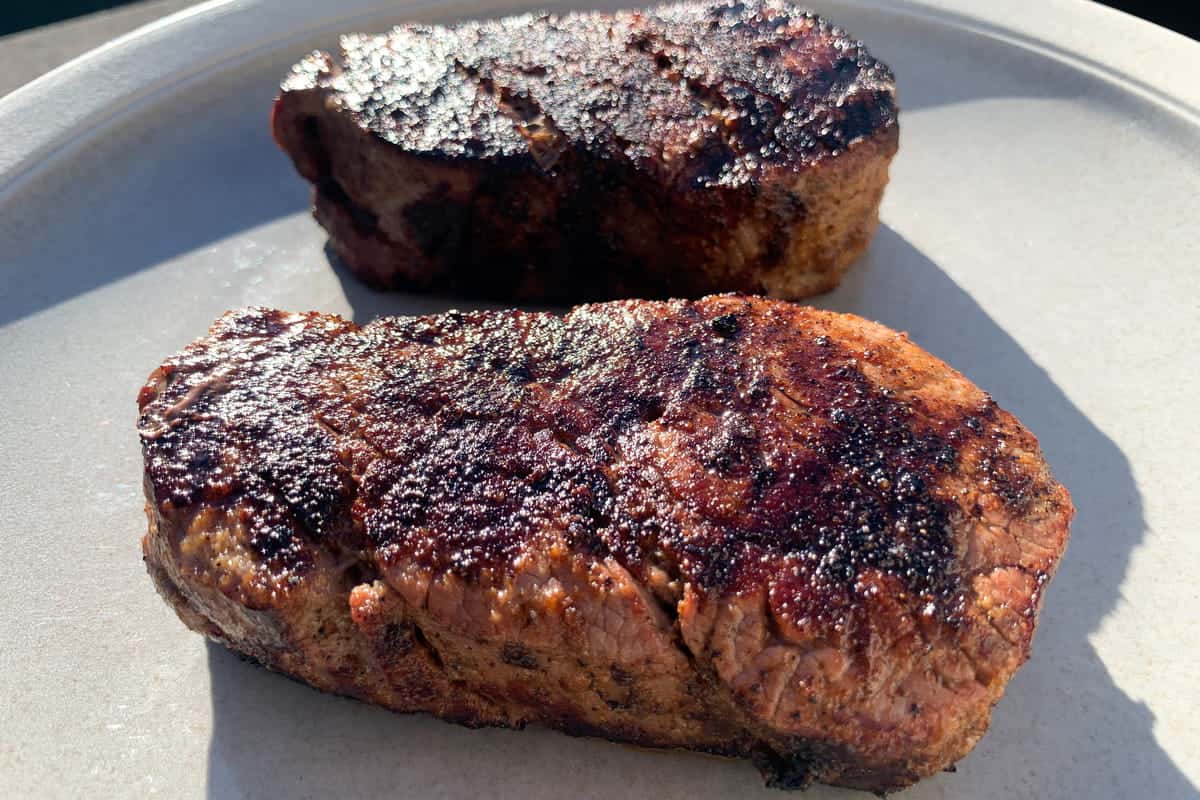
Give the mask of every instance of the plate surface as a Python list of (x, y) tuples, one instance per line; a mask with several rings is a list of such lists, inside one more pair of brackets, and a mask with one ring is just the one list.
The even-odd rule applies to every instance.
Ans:
[[(308, 216), (308, 190), (269, 140), (266, 115), (278, 80), (295, 58), (351, 28), (378, 30), (403, 19), (446, 20), (513, 10), (507, 3), (444, 4), (244, 0), (214, 3), (141, 31), (74, 62), (0, 102), (0, 513), (0, 796), (419, 797), (770, 797), (750, 765), (681, 754), (658, 754), (540, 731), (470, 731), (423, 717), (403, 717), (317, 692), (245, 664), (186, 630), (154, 592), (141, 564), (142, 502), (134, 397), (149, 371), (230, 307), (251, 304), (340, 312), (362, 322), (378, 314), (440, 311), (454, 299), (370, 293), (327, 263), (322, 232)], [(988, 390), (1041, 438), (1048, 459), (1080, 508), (1070, 547), (1047, 599), (1032, 659), (1012, 682), (986, 737), (955, 774), (936, 777), (903, 795), (912, 798), (1200, 797), (1200, 646), (1194, 642), (1200, 607), (1198, 396), (1200, 392), (1200, 45), (1120, 14), (1074, 0), (1023, 2), (828, 0), (815, 7), (865, 41), (899, 76), (903, 134), (876, 242), (839, 290), (817, 302), (900, 328)], [(808, 797), (859, 796), (817, 788)]]

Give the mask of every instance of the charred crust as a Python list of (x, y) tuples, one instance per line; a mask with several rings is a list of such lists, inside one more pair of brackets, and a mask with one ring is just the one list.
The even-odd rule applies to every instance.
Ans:
[[(386, 142), (438, 159), (524, 159), (540, 171), (552, 171), (565, 151), (628, 161), (635, 169), (648, 168), (653, 161), (640, 157), (685, 146), (694, 155), (683, 184), (731, 186), (757, 182), (762, 171), (780, 165), (799, 167), (842, 152), (859, 140), (895, 126), (896, 111), (892, 73), (846, 33), (782, 1), (761, 0), (745, 3), (687, 3), (639, 12), (526, 15), (450, 28), (406, 26), (381, 36), (345, 36), (339, 63), (324, 55), (300, 65), (283, 85), (284, 93), (317, 89), (325, 93), (364, 130)], [(425, 65), (415, 81), (409, 65), (419, 62)], [(661, 110), (647, 116), (649, 104), (659, 104)], [(487, 118), (497, 113), (505, 124)]]
[[(153, 372), (138, 396), (150, 530), (143, 547), (154, 580), (188, 625), (322, 688), (474, 725), (540, 723), (590, 735), (754, 757), (772, 785), (794, 789), (818, 780), (874, 790), (900, 788), (963, 757), (980, 735), (1006, 680), (1027, 656), (1040, 598), (1061, 554), (1072, 510), (1068, 493), (1053, 481), (1031, 434), (956, 373), (897, 335), (862, 320), (773, 301), (727, 295), (691, 302), (625, 302), (578, 307), (565, 316), (508, 311), (381, 319), (363, 328), (332, 316), (253, 309), (227, 313), (203, 338)], [(817, 686), (793, 662), (816, 644), (842, 676)]]
[(799, 753), (780, 754), (766, 749), (760, 749), (752, 753), (751, 760), (763, 775), (767, 787), (786, 790), (806, 790), (818, 779), (816, 766), (807, 754)]
[(539, 662), (535, 654), (519, 643), (509, 642), (504, 645), (501, 651), (501, 659), (506, 664), (528, 670), (535, 670), (539, 668)]
[(728, 289), (796, 298), (830, 290), (871, 239), (898, 134), (894, 79), (855, 39), (781, 0), (758, 0), (746, 4), (690, 3), (637, 12), (527, 15), (448, 28), (406, 24), (380, 36), (345, 36), (338, 59), (318, 53), (299, 63), (284, 82), (273, 115), (273, 136), (315, 188), (315, 216), (329, 231), (332, 250), (361, 280), (382, 289), (438, 289), (466, 296), (563, 302), (628, 297), (693, 297)]
[[(775, 301), (727, 295), (691, 302), (625, 302), (578, 307), (566, 315), (474, 311), (415, 318), (383, 318), (363, 328), (335, 317), (252, 309), (228, 313), (205, 337), (155, 371), (138, 397), (151, 531), (147, 562), (159, 583), (164, 563), (205, 573), (212, 601), (258, 623), (312, 592), (331, 592), (367, 637), (369, 652), (305, 674), (287, 665), (293, 643), (342, 641), (344, 631), (327, 618), (292, 640), (246, 646), (320, 685), (370, 698), (361, 659), (369, 659), (405, 693), (391, 703), (477, 724), (520, 724), (527, 718), (578, 732), (638, 740), (637, 726), (624, 727), (655, 695), (640, 661), (572, 654), (587, 680), (573, 688), (597, 716), (543, 703), (562, 657), (533, 629), (533, 608), (520, 608), (500, 634), (469, 633), (507, 682), (473, 694), (470, 702), (500, 706), (499, 693), (521, 693), (511, 714), (480, 713), (452, 699), (468, 673), (452, 629), (414, 599), (421, 583), (497, 597), (530, 576), (551, 626), (574, 619), (578, 592), (626, 598), (682, 666), (687, 695), (737, 704), (736, 741), (708, 738), (704, 747), (754, 758), (774, 786), (797, 788), (818, 780), (874, 789), (903, 786), (966, 754), (1004, 682), (1027, 655), (1038, 604), (1065, 542), (1070, 498), (1052, 479), (1029, 432), (958, 375), (902, 338), (864, 321)], [(706, 606), (758, 619), (764, 643), (819, 642), (847, 659), (846, 682), (866, 686), (880, 660), (908, 659), (925, 670), (933, 652), (965, 657), (963, 684), (947, 689), (976, 697), (961, 715), (966, 727), (927, 747), (862, 762), (845, 727), (830, 736), (801, 727), (857, 712), (869, 701), (794, 689), (782, 706), (770, 674), (748, 674), (735, 691), (720, 664), (739, 658), (737, 645), (697, 631)], [(1046, 546), (1031, 559), (978, 564), (978, 536), (1006, 525)], [(918, 731), (943, 700), (917, 692), (884, 698), (906, 730)], [(221, 625), (181, 610), (187, 624), (228, 641), (241, 623)], [(406, 591), (401, 610), (380, 610), (402, 572)], [(906, 652), (879, 654), (881, 636), (901, 630)], [(979, 599), (999, 596), (1002, 614), (986, 615)], [(441, 678), (408, 684), (414, 667)], [(169, 589), (163, 593), (178, 606), (192, 601)], [(990, 597), (977, 584), (993, 580), (1000, 589)], [(563, 581), (541, 592), (556, 569)], [(216, 551), (205, 537), (228, 538)]]
[(731, 338), (737, 335), (740, 328), (739, 320), (737, 315), (731, 313), (721, 315), (715, 318), (711, 324), (712, 329), (720, 336), (724, 338)]
[[(490, 572), (510, 570), (522, 554), (544, 546), (548, 530), (579, 552), (616, 557), (636, 574), (652, 565), (714, 594), (769, 583), (784, 618), (811, 617), (833, 623), (864, 602), (858, 582), (866, 570), (900, 582), (915, 609), (934, 604), (945, 622), (957, 619), (963, 585), (955, 560), (958, 500), (942, 490), (946, 475), (966, 469), (1018, 514), (1048, 495), (1045, 475), (1030, 471), (1003, 445), (1009, 423), (986, 406), (937, 422), (867, 378), (856, 358), (826, 335), (806, 336), (779, 307), (728, 299), (669, 305), (582, 307), (565, 318), (517, 312), (484, 312), (381, 321), (359, 332), (348, 324), (263, 311), (228, 316), (210, 342), (164, 368), (157, 395), (146, 403), (141, 420), (149, 491), (162, 514), (185, 513), (202, 506), (237, 508), (251, 548), (280, 573), (299, 574), (308, 567), (307, 541), (348, 548), (367, 546), (472, 580)], [(686, 469), (667, 477), (655, 460), (654, 431), (672, 432), (675, 463)], [(766, 345), (781, 353), (770, 373), (754, 355)], [(800, 431), (783, 422), (794, 412), (820, 422)], [(353, 396), (338, 376), (348, 368), (360, 373)]]
[(615, 664), (610, 667), (610, 675), (614, 683), (619, 686), (626, 687), (632, 686), (635, 680), (634, 676), (626, 670)]

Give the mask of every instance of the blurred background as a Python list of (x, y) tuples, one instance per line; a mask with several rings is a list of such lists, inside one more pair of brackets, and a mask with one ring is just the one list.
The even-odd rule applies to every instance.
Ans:
[[(44, 0), (40, 3), (29, 0), (11, 0), (2, 4), (8, 7), (0, 15), (0, 36), (35, 27), (121, 6), (132, 5), (158, 5), (151, 0), (93, 0)], [(1200, 38), (1200, 4), (1193, 0), (1102, 0), (1103, 4), (1118, 8), (1195, 38)], [(628, 5), (654, 4), (640, 0), (632, 0)], [(1031, 8), (1036, 8), (1036, 3), (1030, 3)], [(987, 0), (974, 0), (981, 3)]]

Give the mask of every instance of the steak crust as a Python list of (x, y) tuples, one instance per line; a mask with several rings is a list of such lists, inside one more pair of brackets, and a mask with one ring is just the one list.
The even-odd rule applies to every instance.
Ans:
[(405, 24), (384, 35), (343, 37), (340, 58), (317, 52), (293, 68), (273, 109), (273, 135), (314, 189), (315, 214), (328, 231), (333, 249), (360, 278), (379, 288), (442, 288), (527, 301), (688, 296), (735, 290), (795, 299), (831, 289), (873, 236), (889, 163), (899, 143), (893, 74), (844, 32), (782, 0), (751, 0), (741, 3), (687, 3), (634, 12), (525, 15), (449, 28)]
[(139, 396), (149, 530), (142, 544), (156, 586), (187, 625), (262, 663), (321, 689), (472, 725), (546, 725), (576, 734), (753, 758), (774, 785), (799, 788), (816, 781), (880, 791), (896, 789), (948, 767), (975, 746), (1008, 680), (1029, 655), (1041, 595), (1063, 552), (1073, 511), (1068, 493), (1051, 477), (1034, 437), (973, 384), (899, 334), (858, 318), (770, 300), (724, 295), (693, 302), (629, 301), (578, 307), (565, 316), (511, 311), (381, 319), (362, 327), (334, 316), (251, 309), (228, 313), (202, 338), (154, 371)]

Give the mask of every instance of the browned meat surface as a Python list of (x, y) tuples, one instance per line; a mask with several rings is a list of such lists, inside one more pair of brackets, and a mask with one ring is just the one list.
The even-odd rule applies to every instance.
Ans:
[(753, 758), (776, 785), (796, 788), (814, 780), (877, 790), (900, 788), (961, 759), (984, 733), (992, 706), (1029, 653), (1042, 593), (1063, 552), (1073, 510), (1068, 494), (1051, 476), (1032, 435), (969, 381), (895, 332), (858, 318), (775, 301), (726, 295), (690, 302), (631, 301), (579, 307), (564, 317), (513, 311), (381, 319), (361, 328), (337, 317), (256, 309), (228, 313), (201, 339), (154, 371), (139, 397), (150, 527), (143, 549), (156, 585), (188, 625), (268, 666), (319, 687), (403, 711), (422, 711), (471, 725), (545, 724), (572, 733)]
[(297, 65), (284, 83), (273, 114), (273, 136), (315, 188), (315, 211), (337, 253), (362, 280), (383, 288), (439, 287), (518, 299), (592, 299), (685, 296), (732, 290), (798, 298), (831, 289), (872, 237), (889, 164), (899, 140), (892, 73), (842, 31), (782, 0), (751, 0), (739, 4), (689, 3), (633, 12), (522, 16), (455, 27), (401, 26), (382, 36), (344, 36), (340, 58), (317, 52)]

